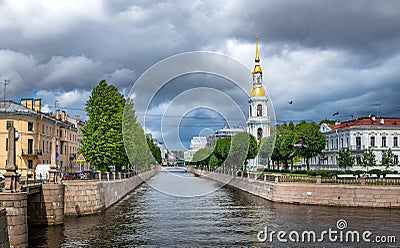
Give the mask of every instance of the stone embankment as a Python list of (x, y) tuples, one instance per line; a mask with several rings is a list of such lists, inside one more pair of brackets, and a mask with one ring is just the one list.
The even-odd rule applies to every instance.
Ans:
[[(400, 185), (366, 185), (363, 178), (359, 179), (352, 184), (323, 183), (320, 177), (315, 178), (315, 182), (311, 183), (293, 182), (281, 182), (280, 175), (261, 176), (257, 174), (250, 174), (246, 177), (238, 176), (232, 173), (225, 172), (210, 172), (189, 167), (189, 171), (201, 176), (214, 180), (261, 197), (271, 201), (298, 204), (326, 205), (337, 206), (362, 207), (371, 207), (396, 208), (400, 207)], [(388, 182), (388, 184), (393, 183), (397, 182)]]
[(96, 213), (106, 209), (120, 200), (139, 185), (153, 176), (158, 172), (158, 169), (152, 169), (144, 172), (137, 176), (119, 180), (99, 180), (95, 181), (77, 180), (67, 180), (62, 183), (65, 185), (64, 204), (64, 215), (84, 215)]
[(127, 173), (106, 173), (106, 176), (99, 173), (97, 179), (93, 180), (66, 180), (61, 183), (50, 183), (41, 185), (37, 192), (29, 191), (27, 187), (27, 192), (7, 193), (4, 192), (0, 193), (0, 248), (7, 247), (28, 247), (28, 223), (32, 224), (49, 225), (62, 224), (66, 215), (86, 215), (100, 212), (108, 208), (125, 197), (129, 193), (145, 181), (149, 179), (159, 171), (161, 167), (153, 167), (153, 168), (140, 171), (139, 174)]

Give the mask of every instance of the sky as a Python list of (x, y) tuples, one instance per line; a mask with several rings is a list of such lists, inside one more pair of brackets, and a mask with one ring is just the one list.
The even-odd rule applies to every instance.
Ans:
[[(254, 67), (255, 35), (259, 35), (259, 47), (264, 84), (274, 108), (277, 123), (302, 120), (317, 121), (327, 118), (344, 120), (373, 113), (385, 116), (400, 116), (400, 1), (371, 0), (291, 1), (280, 0), (268, 1), (192, 1), (176, 0), (172, 1), (87, 0), (83, 1), (21, 0), (1, 0), (0, 8), (0, 81), (10, 80), (6, 90), (6, 98), (17, 101), (21, 98), (42, 98), (43, 110), (54, 111), (55, 107), (63, 109), (72, 116), (79, 115), (86, 119), (84, 107), (92, 89), (102, 79), (116, 86), (123, 95), (128, 96), (136, 80), (152, 66), (171, 56), (194, 51), (206, 51), (227, 55), (249, 68), (248, 81), (243, 83), (251, 84), (250, 70)], [(232, 91), (230, 95), (246, 115), (247, 105), (246, 95), (224, 79), (215, 75), (193, 74), (174, 78), (161, 89), (151, 101), (150, 110), (154, 115), (146, 129), (161, 140), (167, 131), (161, 129), (160, 119), (170, 101), (184, 91), (198, 87), (213, 87), (220, 91)], [(180, 119), (178, 133), (185, 147), (191, 138), (206, 128), (217, 129), (226, 123), (221, 114), (212, 109), (199, 108), (188, 112)], [(196, 100), (199, 106), (210, 101), (208, 94), (198, 94)], [(222, 105), (221, 112), (231, 107)], [(218, 106), (218, 100), (213, 98), (214, 104)], [(339, 110), (339, 116), (331, 116)]]

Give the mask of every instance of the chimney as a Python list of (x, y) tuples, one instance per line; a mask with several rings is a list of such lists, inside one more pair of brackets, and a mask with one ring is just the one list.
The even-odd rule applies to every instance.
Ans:
[(27, 107), (27, 99), (21, 99), (20, 104), (24, 106), (25, 107)]
[(384, 118), (380, 119), (380, 124), (383, 125), (384, 125), (384, 119), (382, 119)]
[(42, 112), (41, 111), (41, 99), (35, 99), (34, 102), (34, 110), (38, 113)]
[(25, 107), (33, 110), (33, 99), (29, 98), (24, 98), (26, 99), (21, 99), (20, 103)]
[(56, 110), (56, 113), (55, 118), (58, 120), (60, 120), (60, 110), (58, 110), (60, 109)]
[(372, 115), (371, 117), (372, 121), (375, 121), (376, 119), (375, 115)]
[(61, 121), (64, 122), (66, 122), (66, 112), (64, 111), (62, 111), (61, 117)]
[(34, 109), (33, 106), (33, 99), (27, 99), (27, 106), (26, 107), (33, 110)]

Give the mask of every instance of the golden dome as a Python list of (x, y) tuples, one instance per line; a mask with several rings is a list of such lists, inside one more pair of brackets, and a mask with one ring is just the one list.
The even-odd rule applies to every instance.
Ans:
[(251, 98), (252, 97), (257, 96), (265, 96), (265, 91), (263, 87), (261, 86), (255, 86), (257, 87), (253, 87), (250, 93)]
[(254, 73), (262, 73), (262, 70), (260, 65), (255, 65), (253, 72)]

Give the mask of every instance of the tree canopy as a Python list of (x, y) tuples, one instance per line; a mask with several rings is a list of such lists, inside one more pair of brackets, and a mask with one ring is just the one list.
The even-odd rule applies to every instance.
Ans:
[(348, 167), (352, 167), (354, 164), (355, 160), (354, 156), (351, 155), (351, 151), (347, 148), (344, 148), (340, 150), (339, 149), (337, 157), (338, 165), (340, 168), (344, 168), (345, 169)]
[(118, 171), (122, 166), (128, 164), (128, 159), (125, 150), (122, 135), (122, 119), (125, 100), (122, 94), (120, 94), (115, 86), (109, 85), (103, 79), (92, 91), (90, 96), (86, 104), (86, 111), (89, 118), (82, 129), (83, 137), (81, 140), (82, 145), (80, 150), (88, 161), (99, 170), (106, 171), (109, 167), (114, 165)]

